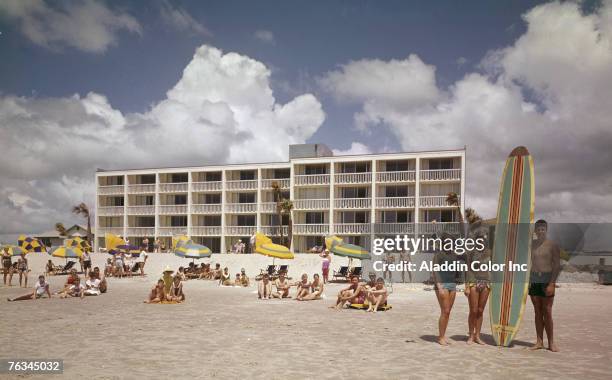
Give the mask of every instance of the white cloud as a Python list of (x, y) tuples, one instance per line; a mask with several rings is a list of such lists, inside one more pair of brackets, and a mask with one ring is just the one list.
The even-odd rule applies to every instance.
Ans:
[(53, 8), (42, 0), (5, 0), (0, 3), (0, 10), (7, 17), (17, 22), (21, 31), (29, 40), (38, 45), (51, 49), (58, 49), (66, 46), (93, 53), (102, 53), (117, 42), (117, 35), (119, 31), (141, 34), (143, 29), (135, 18), (126, 13), (112, 10), (103, 3), (89, 0), (67, 4), (61, 3)]
[(371, 149), (367, 146), (361, 143), (357, 142), (352, 142), (351, 146), (347, 149), (346, 150), (334, 149), (333, 150), (334, 155), (353, 155), (370, 154), (372, 153)]
[(258, 30), (253, 34), (254, 38), (262, 42), (270, 44), (275, 44), (275, 38), (274, 33), (268, 30)]
[(178, 31), (187, 32), (209, 36), (212, 34), (205, 26), (193, 18), (185, 9), (178, 7), (173, 7), (169, 1), (165, 1), (161, 4), (160, 13), (161, 17), (164, 23), (178, 30)]
[(177, 84), (168, 91), (166, 98), (144, 113), (126, 114), (112, 107), (103, 95), (92, 93), (82, 96), (42, 99), (11, 96), (0, 96), (0, 149), (5, 157), (16, 157), (12, 160), (0, 160), (1, 185), (0, 200), (0, 233), (15, 233), (49, 229), (57, 221), (79, 221), (70, 212), (71, 206), (83, 200), (94, 206), (94, 173), (97, 168), (111, 168), (198, 165), (209, 163), (287, 160), (289, 143), (303, 143), (319, 128), (325, 117), (320, 102), (311, 94), (301, 95), (284, 104), (277, 103), (270, 88), (270, 71), (260, 62), (236, 53), (223, 53), (214, 47), (203, 46), (198, 48)]
[[(501, 169), (506, 156), (515, 146), (526, 145), (534, 156), (536, 172), (536, 214), (559, 221), (599, 221), (612, 219), (612, 204), (610, 168), (612, 164), (612, 132), (609, 121), (609, 111), (612, 107), (612, 30), (610, 26), (612, 2), (606, 1), (596, 13), (584, 16), (576, 3), (550, 3), (535, 7), (524, 15), (528, 30), (511, 46), (489, 53), (482, 63), (488, 70), (485, 74), (471, 73), (444, 90), (435, 88), (434, 68), (423, 64), (418, 57), (410, 58), (430, 76), (419, 85), (411, 84), (419, 70), (410, 70), (397, 65), (397, 61), (364, 60), (342, 66), (341, 70), (331, 72), (320, 82), (338, 98), (358, 101), (363, 106), (355, 116), (355, 123), (362, 128), (376, 128), (380, 123), (389, 126), (405, 150), (468, 147), (468, 161), (466, 202), (488, 218), (495, 215)], [(406, 86), (423, 87), (428, 91), (405, 90)], [(410, 99), (409, 107), (402, 103), (402, 99)], [(421, 92), (429, 95), (419, 99)]]

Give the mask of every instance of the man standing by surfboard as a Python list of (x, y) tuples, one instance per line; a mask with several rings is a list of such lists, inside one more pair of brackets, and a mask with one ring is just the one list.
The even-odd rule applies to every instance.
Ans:
[(532, 264), (530, 277), (529, 294), (533, 304), (535, 312), (535, 322), (537, 337), (537, 341), (531, 349), (536, 350), (544, 348), (543, 339), (543, 334), (545, 329), (548, 340), (548, 347), (550, 351), (557, 352), (558, 348), (554, 342), (552, 310), (555, 292), (555, 285), (560, 269), (560, 249), (558, 245), (551, 240), (547, 239), (547, 222), (543, 220), (538, 220), (535, 224), (535, 232), (537, 239), (533, 242), (531, 252), (531, 260)]

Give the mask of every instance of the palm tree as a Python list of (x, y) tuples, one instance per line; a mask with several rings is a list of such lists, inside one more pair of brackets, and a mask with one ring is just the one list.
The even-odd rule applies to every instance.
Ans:
[(277, 181), (273, 181), (271, 185), (273, 192), (273, 198), (276, 203), (277, 222), (278, 224), (280, 236), (280, 241), (283, 242), (284, 240), (284, 236), (282, 228), (282, 211), (283, 213), (282, 206), (282, 193), (279, 185)]
[(87, 221), (87, 240), (90, 244), (92, 243), (91, 224), (91, 215), (88, 206), (84, 203), (83, 202), (73, 207), (72, 211), (74, 214), (83, 216)]
[(481, 217), (473, 208), (469, 207), (465, 209), (465, 216), (468, 223), (471, 226), (479, 224), (483, 221)]
[(288, 215), (288, 233), (287, 231), (288, 242), (286, 246), (291, 249), (292, 239), (292, 216), (293, 204), (291, 200), (284, 198), (281, 203), (281, 209), (283, 213), (287, 213)]
[(67, 232), (66, 228), (65, 227), (62, 222), (57, 222), (55, 225), (55, 229), (59, 234), (61, 236), (66, 236)]
[(462, 225), (464, 221), (463, 216), (461, 209), (458, 195), (454, 192), (449, 192), (447, 195), (446, 202), (449, 206), (453, 206), (457, 208), (457, 212), (460, 225), (461, 223)]

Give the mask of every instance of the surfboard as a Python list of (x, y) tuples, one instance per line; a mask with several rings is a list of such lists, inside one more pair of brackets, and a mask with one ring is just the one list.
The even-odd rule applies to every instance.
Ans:
[[(491, 272), (491, 286), (489, 310), (492, 334), (498, 346), (509, 346), (518, 332), (522, 318), (528, 293), (532, 236), (533, 231), (534, 205), (535, 192), (533, 159), (526, 148), (521, 146), (514, 149), (506, 160), (505, 167), (502, 175), (492, 255), (492, 264), (505, 264), (502, 270)], [(527, 270), (518, 270), (517, 265), (526, 265)]]

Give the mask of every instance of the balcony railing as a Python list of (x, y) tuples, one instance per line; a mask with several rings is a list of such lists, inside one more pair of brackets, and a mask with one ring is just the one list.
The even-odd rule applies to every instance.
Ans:
[(460, 229), (460, 223), (456, 222), (430, 222), (428, 223), (418, 223), (417, 228), (419, 234), (432, 234), (434, 233), (439, 234), (445, 232), (453, 234), (459, 233)]
[(101, 228), (97, 228), (95, 232), (97, 237), (103, 237), (107, 233), (118, 235), (123, 235), (124, 231), (124, 227), (99, 227)]
[(181, 227), (159, 227), (158, 232), (160, 237), (161, 236), (169, 236), (183, 234), (187, 234), (187, 226), (183, 226)]
[(132, 184), (128, 186), (128, 193), (155, 193), (156, 184)]
[(376, 208), (411, 208), (415, 206), (415, 199), (412, 195), (411, 197), (380, 197), (376, 198)]
[(124, 207), (122, 206), (100, 206), (102, 207), (98, 207), (98, 215), (101, 216), (118, 216), (123, 215), (124, 211)]
[(288, 189), (290, 186), (290, 179), (286, 178), (287, 179), (262, 179), (261, 184), (262, 188), (265, 189), (270, 189), (272, 188), (272, 184), (275, 182), (278, 184), (281, 189)]
[(187, 192), (188, 190), (188, 183), (162, 183), (160, 184), (159, 185), (159, 191), (162, 192)]
[(408, 171), (396, 171), (378, 172), (376, 178), (377, 176), (377, 182), (415, 182), (415, 170), (410, 170)]
[(151, 215), (155, 214), (155, 206), (151, 205), (140, 205), (138, 206), (128, 206), (127, 209), (127, 213), (130, 215)]
[(226, 226), (225, 229), (225, 235), (232, 236), (248, 236), (253, 235), (256, 231), (257, 227), (255, 226)]
[(271, 213), (276, 213), (276, 202), (265, 202), (260, 204), (260, 212)]
[(191, 230), (191, 235), (200, 236), (220, 236), (222, 233), (222, 227), (220, 226), (194, 226)]
[(363, 172), (361, 173), (339, 173), (335, 174), (335, 182), (339, 184), (350, 184), (367, 183), (371, 183), (372, 177), (372, 173), (368, 172)]
[(221, 213), (222, 209), (222, 205), (220, 204), (193, 204), (191, 208), (192, 213), (198, 214), (217, 213)]
[(294, 208), (297, 210), (310, 210), (329, 209), (330, 203), (330, 199), (298, 199), (293, 201)]
[(98, 189), (98, 194), (103, 195), (119, 195), (124, 194), (125, 189), (124, 185), (111, 185), (109, 186), (99, 186)]
[(334, 224), (334, 234), (365, 234), (370, 233), (370, 223), (344, 223), (340, 224)]
[(256, 190), (257, 188), (257, 180), (234, 180), (230, 181), (226, 181), (226, 188), (229, 190)]
[(222, 188), (222, 182), (220, 181), (212, 181), (208, 182), (193, 182), (192, 185), (192, 191), (198, 192), (199, 191), (220, 191)]
[(302, 185), (324, 185), (330, 183), (330, 178), (329, 174), (315, 174), (313, 175), (296, 175), (294, 184), (299, 186)]
[(293, 234), (308, 235), (327, 235), (329, 232), (329, 224), (293, 224)]
[(434, 170), (421, 170), (420, 175), (420, 180), (425, 181), (453, 181), (461, 179), (461, 169), (438, 169)]
[(128, 227), (127, 230), (127, 235), (130, 236), (154, 236), (155, 232), (155, 228), (153, 227)]
[(375, 233), (380, 234), (410, 234), (414, 233), (414, 223), (376, 223), (375, 226)]
[[(447, 196), (422, 196), (420, 197), (419, 198), (419, 206), (422, 207), (454, 207), (456, 206), (451, 206), (446, 202)], [(459, 202), (460, 201), (460, 197), (458, 197)]]
[(336, 209), (354, 209), (371, 208), (371, 198), (342, 198), (340, 199), (335, 199), (334, 204)]
[(159, 205), (159, 214), (165, 215), (182, 214), (186, 214), (187, 212), (187, 205)]
[(282, 229), (283, 236), (287, 236), (288, 234), (288, 227), (286, 226), (278, 227), (280, 226), (261, 226), (261, 232), (266, 235), (269, 236), (280, 236), (281, 227)]
[(225, 212), (238, 213), (255, 213), (257, 210), (257, 204), (255, 203), (229, 203), (225, 205)]

